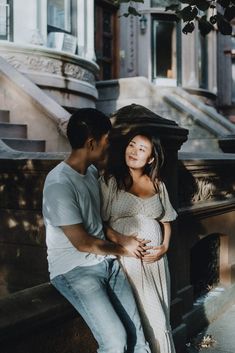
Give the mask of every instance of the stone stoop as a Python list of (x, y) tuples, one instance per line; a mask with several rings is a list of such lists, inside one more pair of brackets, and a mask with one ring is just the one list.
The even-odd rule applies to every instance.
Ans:
[(0, 139), (7, 145), (13, 149), (18, 151), (35, 152), (45, 152), (46, 144), (45, 140), (33, 140), (27, 138), (27, 124), (14, 124), (10, 122), (10, 112), (6, 110), (0, 110)]
[(214, 107), (207, 105), (199, 96), (197, 97), (183, 89), (178, 87), (170, 94), (164, 97), (165, 102), (175, 108), (180, 118), (179, 123), (188, 128), (189, 130), (189, 139), (183, 147), (182, 151), (192, 152), (197, 151), (203, 151), (207, 150), (213, 152), (218, 152), (220, 151), (229, 152), (224, 150), (220, 140), (228, 137), (235, 132), (235, 126), (223, 115), (217, 112)]
[(189, 130), (188, 141), (182, 145), (181, 151), (186, 152), (202, 152), (206, 151), (211, 152), (233, 152), (234, 137), (230, 135), (235, 133), (235, 125), (224, 115), (218, 113), (213, 106), (208, 106), (206, 96), (190, 93), (183, 89), (174, 87), (163, 87), (157, 86), (148, 81), (146, 77), (133, 77), (131, 78), (122, 78), (117, 80), (103, 81), (97, 82), (97, 87), (99, 94), (99, 98), (96, 104), (97, 108), (107, 114), (111, 114), (129, 104), (140, 104), (166, 119), (173, 120), (181, 127)]

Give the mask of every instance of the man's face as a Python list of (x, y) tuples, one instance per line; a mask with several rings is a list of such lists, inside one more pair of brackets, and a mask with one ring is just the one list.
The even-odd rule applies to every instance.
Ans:
[(95, 159), (96, 161), (100, 161), (105, 160), (107, 154), (107, 150), (109, 145), (109, 133), (108, 133), (104, 135), (103, 135), (99, 141), (95, 141), (95, 147), (94, 151), (95, 155)]

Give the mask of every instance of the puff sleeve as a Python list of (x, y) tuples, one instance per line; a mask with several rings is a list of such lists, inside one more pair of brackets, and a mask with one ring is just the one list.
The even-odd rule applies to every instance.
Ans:
[(113, 177), (109, 179), (107, 183), (106, 182), (103, 177), (102, 175), (99, 179), (100, 190), (101, 196), (101, 216), (103, 221), (109, 221), (111, 214), (112, 202), (116, 192), (116, 185), (115, 181)]
[(162, 205), (164, 210), (160, 219), (158, 219), (162, 222), (170, 222), (176, 219), (177, 218), (177, 214), (173, 207), (172, 206), (169, 197), (168, 192), (164, 183), (160, 181), (159, 186), (159, 194)]

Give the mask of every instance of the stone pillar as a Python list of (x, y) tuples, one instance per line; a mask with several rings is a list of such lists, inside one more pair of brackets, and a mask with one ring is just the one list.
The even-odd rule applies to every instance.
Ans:
[(95, 61), (96, 59), (94, 47), (94, 1), (92, 0), (86, 0), (85, 3), (85, 12), (86, 10), (85, 22), (84, 27), (85, 25), (85, 39), (86, 45), (85, 58), (89, 60)]
[(43, 43), (45, 46), (47, 42), (47, 0), (37, 0), (37, 29)]
[(78, 51), (78, 55), (82, 57), (84, 57), (86, 49), (86, 42), (85, 29), (86, 19), (87, 17), (85, 11), (85, 0), (77, 0), (77, 10), (78, 8), (77, 15), (77, 37)]
[(197, 31), (194, 31), (193, 33), (187, 36), (183, 35), (182, 36), (182, 86), (185, 87), (198, 87), (198, 70), (197, 66), (198, 64), (196, 55), (195, 51), (196, 45), (196, 41)]

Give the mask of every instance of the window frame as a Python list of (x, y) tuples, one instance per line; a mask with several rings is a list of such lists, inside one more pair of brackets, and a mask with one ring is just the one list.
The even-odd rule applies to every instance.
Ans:
[[(155, 13), (151, 15), (151, 29), (152, 27), (151, 36), (151, 60), (152, 64), (151, 66), (152, 74), (151, 72), (152, 82), (157, 85), (162, 86), (160, 85), (167, 86), (176, 86), (181, 85), (182, 80), (181, 57), (181, 23), (177, 21), (177, 17), (173, 14)], [(176, 33), (176, 77), (172, 79), (171, 78), (163, 77), (159, 77), (155, 75), (156, 66), (156, 64), (154, 68), (155, 56), (156, 58), (154, 40), (155, 40), (154, 25), (155, 27), (154, 22), (156, 22), (157, 21), (168, 21), (173, 22), (175, 23)]]
[(0, 40), (13, 41), (13, 0), (8, 0), (5, 2), (7, 3), (0, 6), (4, 6), (7, 8), (6, 13), (6, 35), (0, 35)]
[[(67, 5), (68, 10), (67, 13), (64, 14), (64, 21), (66, 25), (66, 17), (68, 17), (67, 21), (68, 27), (64, 26), (65, 28), (60, 27), (50, 24), (48, 20), (48, 12), (49, 0), (47, 2), (47, 33), (54, 32), (60, 32), (70, 34), (72, 34), (72, 0), (63, 0), (64, 2), (64, 10), (65, 8), (65, 3), (68, 2), (68, 7)], [(50, 0), (52, 1), (54, 0)]]

